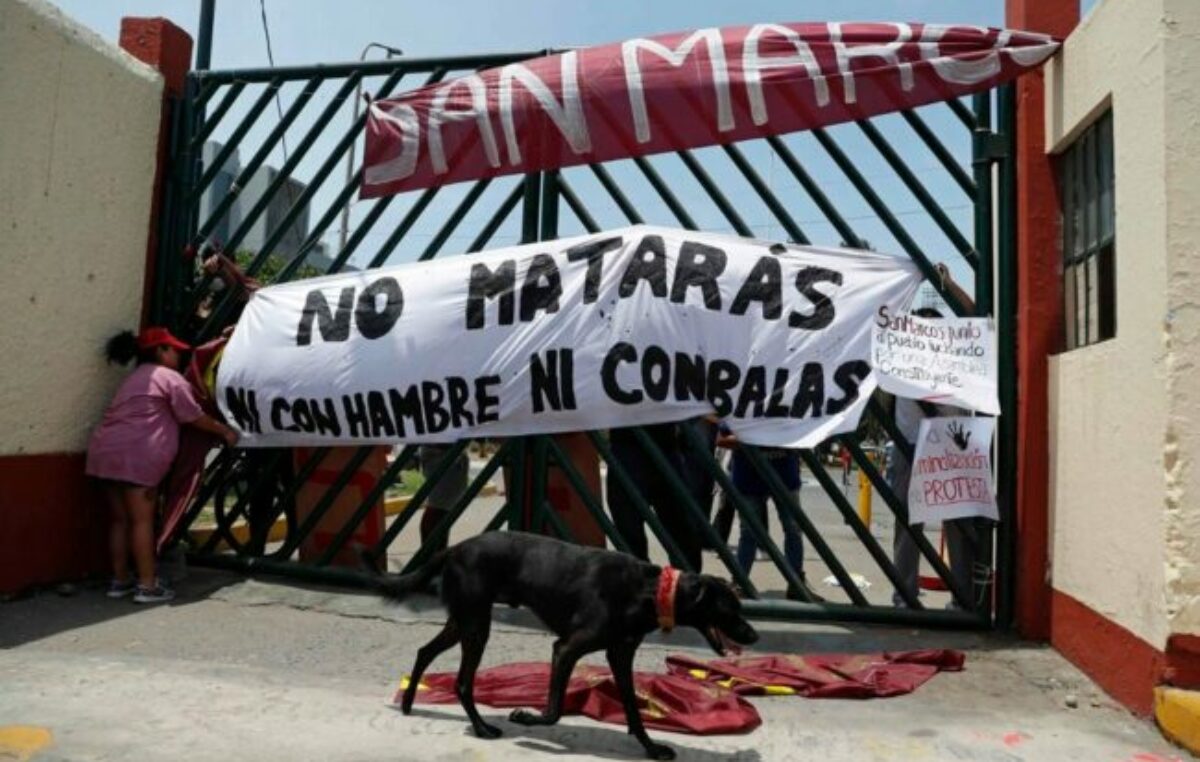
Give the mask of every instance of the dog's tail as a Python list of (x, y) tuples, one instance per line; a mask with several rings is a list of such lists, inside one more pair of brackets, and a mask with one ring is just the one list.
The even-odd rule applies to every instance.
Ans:
[(373, 578), (372, 587), (384, 597), (396, 600), (402, 599), (414, 591), (428, 591), (433, 577), (443, 570), (449, 550), (442, 550), (437, 553), (421, 568), (413, 572), (402, 575), (381, 574)]

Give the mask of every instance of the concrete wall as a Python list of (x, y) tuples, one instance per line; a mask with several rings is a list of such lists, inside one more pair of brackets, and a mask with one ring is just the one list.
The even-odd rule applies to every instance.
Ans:
[(74, 23), (43, 0), (0, 0), (0, 231), (0, 316), (0, 357), (4, 357), (0, 409), (0, 593), (107, 571), (106, 514), (98, 488), (83, 475), (87, 437), (128, 368), (106, 366), (103, 355), (104, 340), (123, 328), (136, 329), (141, 313), (162, 111), (163, 81), (156, 71)]
[(1200, 631), (1200, 567), (1199, 473), (1193, 464), (1200, 453), (1200, 390), (1195, 375), (1200, 354), (1200, 172), (1200, 4), (1192, 0), (1105, 0), (1079, 25), (1047, 72), (1047, 146), (1052, 153), (1066, 149), (1079, 132), (1111, 105), (1114, 126), (1117, 315), (1115, 339), (1053, 357), (1050, 366), (1052, 586), (1162, 652), (1171, 633)]
[(0, 3), (0, 172), (0, 257), (4, 287), (0, 292), (0, 357), (6, 358), (0, 395), (0, 456), (83, 451), (87, 436), (126, 370), (106, 367), (101, 354), (105, 338), (122, 329), (136, 327), (140, 311), (161, 109), (162, 80), (154, 70), (69, 19), (43, 0), (6, 0)]

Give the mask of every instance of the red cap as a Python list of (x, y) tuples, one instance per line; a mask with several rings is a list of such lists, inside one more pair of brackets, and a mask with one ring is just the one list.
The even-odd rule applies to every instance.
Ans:
[(147, 350), (163, 345), (169, 346), (182, 351), (191, 350), (190, 346), (173, 336), (165, 327), (157, 326), (150, 326), (141, 331), (137, 338), (137, 345), (140, 350)]

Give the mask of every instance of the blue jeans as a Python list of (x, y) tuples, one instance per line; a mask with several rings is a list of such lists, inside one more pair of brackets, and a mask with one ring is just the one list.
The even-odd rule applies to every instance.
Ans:
[[(784, 540), (784, 555), (787, 562), (798, 576), (803, 576), (803, 558), (804, 554), (802, 532), (799, 526), (790, 513), (776, 505), (777, 513), (783, 528)], [(758, 548), (758, 542), (746, 518), (740, 516), (740, 532), (736, 555), (739, 565), (748, 576), (753, 565)], [(767, 512), (768, 495), (746, 495), (746, 500), (769, 532), (769, 524)], [(798, 505), (799, 501), (799, 491), (791, 493)]]

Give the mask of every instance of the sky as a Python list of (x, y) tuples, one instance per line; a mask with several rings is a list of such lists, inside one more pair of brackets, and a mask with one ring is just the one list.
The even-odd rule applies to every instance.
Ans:
[[(275, 66), (354, 61), (372, 41), (401, 49), (407, 57), (444, 56), (590, 45), (704, 26), (736, 25), (766, 21), (913, 21), (1003, 26), (1003, 0), (804, 0), (788, 2), (695, 0), (585, 2), (581, 0), (420, 0), (216, 0), (212, 69), (266, 67), (268, 55), (262, 15), (264, 7)], [(969, 284), (970, 272), (946, 239), (853, 125), (830, 130), (931, 258), (947, 262), (960, 283)], [(200, 0), (50, 0), (72, 18), (114, 42), (123, 16), (164, 16), (196, 37)], [(850, 184), (807, 135), (788, 136), (787, 142), (859, 233), (879, 250), (900, 251), (897, 243)], [(971, 238), (972, 210), (968, 199), (898, 117), (883, 117), (878, 123), (960, 229)], [(746, 145), (746, 154), (815, 243), (839, 245), (838, 235), (764, 146)], [(716, 148), (695, 153), (733, 198), (758, 237), (783, 238), (781, 229)], [(729, 225), (673, 156), (653, 160), (704, 229), (729, 230)], [(417, 257), (470, 185), (466, 183), (440, 194), (389, 263)], [(969, 135), (943, 105), (922, 108), (921, 115), (969, 169)], [(513, 185), (497, 181), (480, 200), (479, 209), (446, 244), (446, 254), (463, 250)], [(649, 221), (668, 223), (673, 221), (641, 177), (618, 164), (612, 171)], [(407, 208), (403, 198), (389, 209), (365, 240), (354, 260), (366, 260)], [(227, 135), (257, 95), (249, 86), (212, 135), (219, 140)], [(311, 176), (339, 135), (323, 136), (296, 171), (301, 180)], [(340, 169), (315, 195), (309, 220), (317, 219), (340, 188)], [(273, 108), (249, 133), (240, 153), (245, 160), (272, 125)], [(584, 199), (601, 196), (586, 168), (566, 174)], [(516, 242), (518, 213), (496, 235), (492, 246)], [(612, 208), (599, 207), (592, 212), (605, 228), (626, 223)], [(303, 117), (289, 130), (286, 142), (295, 146), (306, 128)], [(369, 211), (371, 201), (354, 203), (350, 229)], [(564, 214), (560, 233), (583, 232), (574, 218)], [(323, 238), (332, 247), (338, 242), (338, 224), (334, 224)], [(282, 164), (285, 146), (277, 146), (268, 163)], [(352, 118), (348, 108), (333, 122), (348, 126)], [(289, 90), (285, 87), (280, 108), (287, 109)], [(383, 57), (378, 49), (367, 53), (368, 58)], [(1096, 0), (1084, 0), (1085, 13)]]

